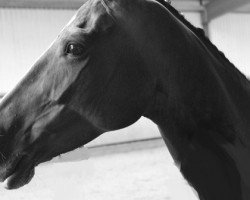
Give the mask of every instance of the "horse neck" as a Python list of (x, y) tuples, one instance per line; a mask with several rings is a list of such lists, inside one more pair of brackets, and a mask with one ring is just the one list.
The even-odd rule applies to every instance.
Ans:
[(248, 79), (235, 67), (219, 52), (209, 45), (208, 46), (208, 51), (211, 52), (212, 56), (215, 58), (216, 62), (213, 66), (215, 72), (221, 84), (220, 84), (224, 91), (224, 95), (234, 111), (234, 114), (238, 117), (241, 122), (241, 126), (245, 126), (245, 132), (248, 132), (250, 129), (249, 123), (250, 119), (250, 83)]
[[(169, 146), (175, 146), (172, 151), (176, 154), (181, 154), (180, 152), (176, 153), (176, 147), (178, 150), (178, 144), (185, 151), (185, 143), (188, 147), (187, 139), (200, 130), (205, 130), (207, 131), (214, 130), (218, 132), (229, 142), (237, 138), (241, 140), (249, 130), (250, 110), (249, 99), (250, 101), (250, 89), (248, 81), (241, 80), (240, 73), (231, 66), (227, 66), (218, 53), (214, 52), (193, 33), (183, 26), (178, 25), (175, 31), (166, 30), (169, 40), (165, 40), (165, 45), (171, 48), (166, 54), (162, 53), (162, 58), (161, 62), (157, 61), (157, 79), (158, 85), (156, 90), (154, 102), (147, 111), (145, 115), (158, 125), (163, 134), (162, 134)], [(175, 29), (172, 25), (171, 29)], [(177, 138), (177, 135), (182, 136)]]

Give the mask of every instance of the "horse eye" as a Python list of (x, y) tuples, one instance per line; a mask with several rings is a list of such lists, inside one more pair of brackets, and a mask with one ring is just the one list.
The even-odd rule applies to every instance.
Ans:
[(85, 49), (84, 49), (83, 45), (75, 43), (70, 43), (69, 45), (68, 43), (66, 50), (66, 54), (70, 54), (75, 56), (79, 56), (83, 54)]

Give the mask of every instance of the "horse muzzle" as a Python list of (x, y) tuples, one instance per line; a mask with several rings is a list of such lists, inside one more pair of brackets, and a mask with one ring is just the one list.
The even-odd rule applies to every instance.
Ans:
[(34, 175), (34, 166), (35, 166), (32, 162), (31, 158), (27, 155), (21, 154), (17, 154), (19, 155), (14, 156), (7, 162), (3, 165), (1, 166), (0, 173), (0, 181), (4, 183), (3, 184), (6, 189), (16, 189), (30, 182), (30, 181)]

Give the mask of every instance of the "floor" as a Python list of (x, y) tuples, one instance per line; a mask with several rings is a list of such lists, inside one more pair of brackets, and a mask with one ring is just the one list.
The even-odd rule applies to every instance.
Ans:
[(95, 156), (83, 161), (49, 164), (37, 167), (35, 176), (30, 184), (18, 190), (10, 191), (0, 188), (0, 196), (1, 200), (74, 200), (152, 200), (198, 200), (195, 193), (182, 177), (174, 163), (166, 148), (164, 146), (129, 152), (117, 153), (101, 156)]

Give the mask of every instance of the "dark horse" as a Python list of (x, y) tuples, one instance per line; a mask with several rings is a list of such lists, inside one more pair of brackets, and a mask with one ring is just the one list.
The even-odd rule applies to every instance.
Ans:
[(28, 183), (34, 174), (35, 166), (65, 152), (72, 150), (85, 144), (107, 131), (119, 129), (130, 125), (135, 122), (142, 116), (149, 118), (158, 125), (164, 139), (176, 163), (184, 176), (199, 194), (200, 199), (209, 200), (250, 200), (250, 83), (204, 35), (202, 31), (194, 27), (167, 3), (162, 0), (89, 0), (80, 9), (75, 16), (59, 35), (55, 41), (16, 88), (5, 97), (0, 106), (0, 150), (1, 154), (0, 169), (0, 178), (8, 189), (18, 188)]

